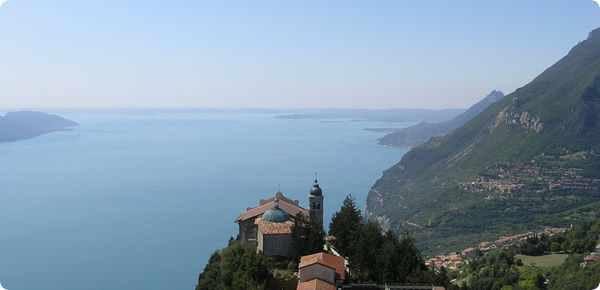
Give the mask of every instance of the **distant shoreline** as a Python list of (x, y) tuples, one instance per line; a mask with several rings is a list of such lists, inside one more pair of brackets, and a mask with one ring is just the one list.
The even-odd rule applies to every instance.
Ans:
[(18, 112), (10, 112), (0, 117), (0, 143), (11, 143), (31, 139), (55, 132), (66, 131), (70, 131), (80, 125), (77, 122), (55, 115), (40, 112), (28, 111), (22, 111)]

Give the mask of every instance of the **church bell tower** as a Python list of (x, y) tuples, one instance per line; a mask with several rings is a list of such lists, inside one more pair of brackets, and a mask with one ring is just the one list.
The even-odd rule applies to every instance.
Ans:
[(309, 198), (309, 205), (310, 217), (311, 223), (315, 224), (323, 228), (323, 218), (324, 214), (323, 205), (323, 201), (324, 199), (322, 190), (320, 187), (317, 179), (315, 179), (313, 186), (310, 191)]

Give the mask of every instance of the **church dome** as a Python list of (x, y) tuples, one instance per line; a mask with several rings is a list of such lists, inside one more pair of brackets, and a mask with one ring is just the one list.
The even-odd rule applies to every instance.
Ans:
[(322, 195), (322, 191), (318, 183), (318, 180), (315, 180), (315, 181), (312, 188), (310, 192), (311, 195), (316, 196), (320, 196)]
[(262, 220), (267, 222), (276, 223), (281, 223), (285, 222), (289, 220), (289, 215), (284, 211), (280, 209), (277, 202), (276, 202), (273, 208), (270, 209), (266, 211), (265, 212), (262, 217)]

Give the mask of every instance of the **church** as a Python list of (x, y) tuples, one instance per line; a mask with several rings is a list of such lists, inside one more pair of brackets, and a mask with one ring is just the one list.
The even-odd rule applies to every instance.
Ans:
[(272, 197), (266, 199), (260, 200), (257, 207), (247, 208), (235, 221), (239, 226), (238, 240), (242, 245), (250, 247), (256, 247), (257, 251), (262, 253), (267, 256), (292, 257), (297, 254), (296, 249), (295, 233), (296, 219), (301, 217), (305, 220), (322, 227), (323, 225), (323, 193), (317, 180), (315, 180), (308, 196), (308, 200), (309, 208), (303, 208), (298, 200), (292, 200), (286, 197), (282, 192), (278, 192)]

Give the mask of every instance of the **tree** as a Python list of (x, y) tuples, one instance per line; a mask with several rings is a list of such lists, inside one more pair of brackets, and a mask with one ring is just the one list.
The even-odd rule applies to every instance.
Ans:
[(566, 289), (580, 290), (595, 289), (600, 283), (600, 262), (583, 267), (579, 266), (583, 259), (583, 255), (573, 255), (568, 258), (563, 265), (556, 269), (552, 272), (549, 279), (550, 281), (549, 289), (553, 290)]
[(271, 278), (270, 270), (273, 266), (270, 260), (261, 254), (257, 254), (255, 250), (243, 247), (236, 243), (232, 243), (231, 245), (219, 252), (214, 253), (211, 257), (203, 273), (200, 274), (196, 290), (235, 290), (239, 289), (256, 290), (261, 290), (266, 288), (267, 283)]
[(351, 279), (358, 282), (375, 282), (379, 283), (396, 282), (432, 283), (439, 280), (445, 285), (449, 283), (447, 275), (438, 275), (425, 267), (423, 259), (415, 244), (415, 242), (410, 236), (404, 235), (400, 240), (397, 235), (390, 231), (384, 233), (379, 224), (372, 222), (363, 223), (363, 218), (351, 195), (344, 200), (343, 206), (334, 216), (330, 224), (330, 235), (335, 236), (335, 246), (340, 253), (348, 258), (351, 270)]
[(353, 245), (357, 238), (360, 230), (363, 218), (360, 210), (356, 205), (355, 201), (351, 195), (346, 197), (340, 210), (334, 214), (329, 229), (329, 234), (335, 237), (334, 245), (341, 254), (348, 257), (352, 255)]
[(438, 275), (430, 271), (426, 268), (422, 257), (416, 246), (414, 241), (409, 235), (405, 235), (400, 239), (391, 231), (383, 233), (381, 227), (376, 223), (372, 222), (368, 222), (360, 227), (356, 240), (354, 242), (349, 260), (352, 271), (352, 279), (356, 281), (365, 282), (376, 282), (380, 284), (393, 282), (406, 283), (429, 283), (438, 282), (445, 286), (449, 283), (447, 275)]
[(450, 285), (450, 280), (451, 280), (448, 274), (448, 270), (444, 267), (442, 267), (439, 271), (437, 275), (435, 275), (434, 280), (434, 285), (446, 287), (444, 288), (448, 289)]
[(382, 264), (380, 261), (379, 264), (377, 259), (381, 257), (380, 252), (383, 243), (383, 239), (380, 227), (374, 223), (370, 222), (359, 227), (358, 235), (349, 246), (350, 250), (349, 263), (353, 273), (354, 273), (354, 280), (358, 279), (360, 281), (379, 281), (380, 279), (379, 272), (384, 270), (380, 268)]
[(199, 275), (199, 280), (195, 290), (213, 289), (218, 290), (222, 289), (221, 284), (221, 271), (220, 267), (221, 257), (219, 252), (214, 252), (211, 256), (208, 263), (205, 267), (204, 271)]
[(519, 273), (514, 260), (514, 255), (508, 251), (499, 250), (488, 253), (480, 259), (471, 262), (467, 267), (465, 272), (469, 273), (467, 281), (466, 289), (470, 289), (477, 290), (482, 289), (499, 290), (506, 286), (515, 286), (519, 281)]
[(430, 279), (426, 279), (424, 272), (428, 269), (424, 266), (424, 262), (411, 237), (406, 235), (400, 239), (391, 231), (383, 235), (382, 245), (377, 257), (377, 271), (381, 273), (381, 278), (378, 282), (383, 283), (392, 281), (401, 283), (414, 282), (418, 283), (430, 280), (443, 279), (443, 277), (434, 277)]
[(398, 253), (400, 261), (399, 265), (400, 279), (404, 276), (406, 280), (400, 280), (403, 282), (418, 282), (422, 281), (423, 277), (423, 273), (426, 269), (424, 262), (419, 250), (416, 246), (415, 241), (409, 234), (405, 234), (400, 241), (398, 248)]
[(562, 249), (561, 243), (557, 242), (552, 242), (551, 245), (551, 252), (556, 253), (561, 251)]
[(300, 256), (312, 254), (322, 251), (324, 243), (324, 232), (321, 225), (319, 225), (311, 221), (308, 221), (305, 216), (300, 212), (295, 218), (295, 225), (294, 236), (295, 248), (297, 249)]
[(544, 277), (543, 272), (544, 270), (537, 267), (521, 267), (519, 271), (520, 275), (518, 284), (518, 288), (522, 290), (538, 290), (545, 289), (545, 283), (546, 279)]

